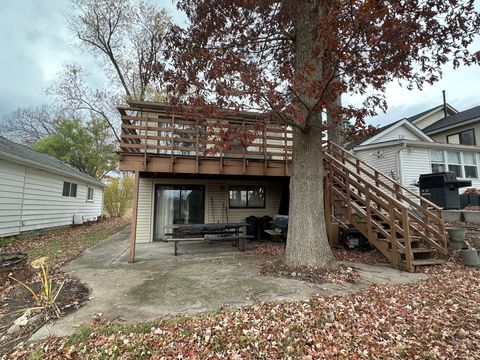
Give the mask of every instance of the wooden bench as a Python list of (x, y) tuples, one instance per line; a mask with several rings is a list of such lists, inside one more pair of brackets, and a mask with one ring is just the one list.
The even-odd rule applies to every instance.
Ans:
[(183, 241), (200, 241), (207, 240), (210, 242), (217, 242), (232, 241), (232, 245), (238, 246), (239, 250), (243, 252), (245, 251), (245, 241), (250, 239), (254, 239), (254, 235), (244, 235), (240, 234), (238, 235), (229, 236), (207, 237), (190, 237), (172, 238), (168, 238), (163, 241), (168, 242), (174, 242), (174, 253), (176, 257), (178, 254), (178, 242)]

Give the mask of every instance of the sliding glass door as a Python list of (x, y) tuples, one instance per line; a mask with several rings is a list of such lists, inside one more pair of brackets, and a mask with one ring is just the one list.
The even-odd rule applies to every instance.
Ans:
[(166, 233), (171, 233), (172, 229), (164, 226), (174, 224), (189, 224), (204, 223), (204, 187), (200, 185), (163, 185), (157, 184), (155, 187), (155, 201), (154, 224), (154, 240), (160, 240), (164, 239)]

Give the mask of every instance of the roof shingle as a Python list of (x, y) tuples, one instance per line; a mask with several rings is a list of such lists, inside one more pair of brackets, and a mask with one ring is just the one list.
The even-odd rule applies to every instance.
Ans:
[(480, 105), (472, 108), (444, 118), (438, 121), (423, 129), (424, 133), (429, 133), (450, 126), (459, 124), (463, 122), (477, 118), (480, 118)]
[(36, 151), (0, 136), (0, 154), (5, 154), (31, 162), (40, 165), (39, 167), (45, 166), (44, 167), (70, 174), (73, 178), (79, 178), (90, 183), (96, 183), (101, 186), (104, 185), (96, 179), (61, 161), (53, 157)]

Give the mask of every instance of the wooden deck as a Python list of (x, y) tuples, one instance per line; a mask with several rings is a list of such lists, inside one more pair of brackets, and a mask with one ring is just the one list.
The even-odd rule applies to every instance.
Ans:
[[(290, 176), (292, 148), (292, 130), (287, 126), (270, 122), (255, 113), (226, 113), (215, 116), (193, 115), (190, 109), (189, 113), (178, 108), (158, 104), (146, 106), (139, 105), (120, 108), (122, 127), (120, 149), (120, 170), (163, 173), (244, 175), (261, 176)], [(220, 146), (227, 139), (228, 146)]]

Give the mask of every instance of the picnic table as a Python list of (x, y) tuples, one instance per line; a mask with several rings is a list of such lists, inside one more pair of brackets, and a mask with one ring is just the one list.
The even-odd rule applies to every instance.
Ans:
[(183, 241), (196, 241), (207, 240), (211, 243), (229, 241), (241, 251), (245, 251), (245, 241), (248, 239), (253, 239), (254, 235), (246, 235), (241, 232), (241, 228), (247, 226), (247, 223), (208, 223), (204, 224), (173, 224), (165, 226), (165, 228), (170, 228), (173, 230), (171, 238), (166, 238), (165, 242), (174, 242), (174, 246), (175, 256), (178, 255), (178, 242)]

